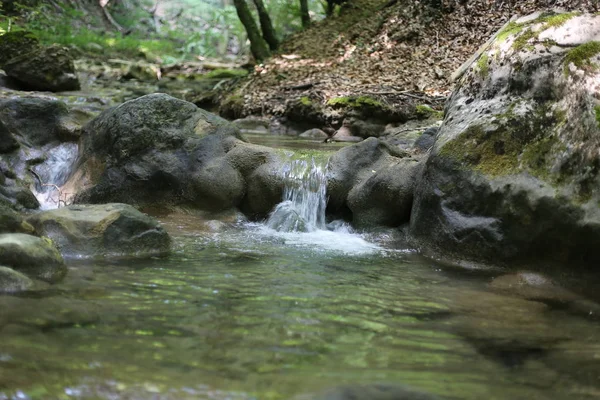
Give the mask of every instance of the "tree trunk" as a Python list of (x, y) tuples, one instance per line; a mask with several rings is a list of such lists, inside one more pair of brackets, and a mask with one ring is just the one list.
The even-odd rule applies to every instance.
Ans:
[(264, 41), (248, 7), (245, 0), (234, 0), (234, 5), (239, 18), (245, 28), (246, 31), (251, 44), (251, 51), (255, 59), (259, 62), (269, 57), (270, 56), (270, 52), (266, 42)]
[(308, 0), (300, 0), (300, 8), (302, 24), (303, 28), (307, 28), (310, 24), (310, 17), (309, 13)]
[(263, 0), (253, 0), (258, 12), (260, 24), (263, 36), (268, 45), (271, 50), (277, 50), (279, 43), (269, 15), (264, 5)]

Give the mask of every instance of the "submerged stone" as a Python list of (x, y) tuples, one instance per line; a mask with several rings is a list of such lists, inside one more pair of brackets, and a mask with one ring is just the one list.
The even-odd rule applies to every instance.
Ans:
[(43, 212), (31, 216), (28, 221), (36, 230), (38, 234), (51, 238), (55, 243), (64, 257), (86, 258), (97, 257), (145, 257), (166, 255), (170, 252), (171, 240), (168, 234), (158, 222), (153, 218), (140, 212), (131, 206), (124, 204), (107, 204), (105, 205), (74, 205), (57, 209)]
[(432, 394), (420, 391), (404, 386), (392, 384), (365, 384), (363, 385), (350, 385), (337, 387), (316, 395), (305, 395), (296, 397), (296, 400), (439, 400), (440, 398)]

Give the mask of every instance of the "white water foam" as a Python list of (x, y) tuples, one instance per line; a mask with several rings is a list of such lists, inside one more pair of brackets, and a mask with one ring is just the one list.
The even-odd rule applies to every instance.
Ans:
[(325, 163), (319, 163), (313, 157), (309, 160), (303, 159), (291, 160), (284, 168), (282, 172), (285, 182), (283, 201), (278, 204), (261, 230), (262, 235), (274, 236), (283, 239), (286, 245), (303, 246), (352, 255), (364, 255), (378, 253), (383, 249), (378, 246), (368, 242), (358, 235), (354, 233), (348, 225), (340, 221), (336, 221), (327, 225), (325, 214), (327, 199), (326, 189), (327, 183)]

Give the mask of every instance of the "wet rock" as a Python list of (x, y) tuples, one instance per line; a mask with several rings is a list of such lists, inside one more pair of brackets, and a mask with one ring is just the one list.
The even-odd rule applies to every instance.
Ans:
[(18, 214), (9, 206), (0, 202), (0, 233), (25, 233), (32, 234), (34, 231), (33, 227), (29, 224), (25, 222), (23, 218)]
[(282, 167), (280, 155), (271, 149), (261, 146), (240, 142), (236, 142), (227, 155), (227, 161), (237, 169), (242, 175), (246, 183), (245, 195), (240, 204), (242, 211), (253, 218), (260, 218), (264, 217), (282, 200), (284, 183), (280, 173)]
[(316, 395), (307, 395), (297, 396), (295, 400), (435, 400), (440, 398), (438, 396), (404, 386), (392, 384), (366, 384), (362, 385), (350, 385), (337, 387)]
[(2, 292), (6, 293), (7, 292), (18, 292), (26, 290), (33, 286), (33, 281), (26, 276), (10, 268), (6, 267), (0, 266), (0, 293)]
[(507, 274), (494, 278), (488, 286), (494, 290), (514, 294), (527, 299), (536, 300), (557, 300), (570, 301), (577, 297), (575, 294), (568, 291), (555, 284), (551, 279), (541, 274), (530, 272), (520, 272), (513, 274)]
[(424, 153), (430, 150), (433, 146), (435, 142), (436, 135), (439, 130), (440, 129), (436, 127), (432, 127), (425, 130), (418, 139), (414, 142), (414, 149), (421, 153)]
[(15, 30), (17, 31), (7, 32), (0, 36), (0, 68), (8, 61), (13, 58), (32, 51), (39, 46), (39, 42), (36, 36), (32, 33), (28, 31), (23, 31)]
[(80, 84), (75, 72), (73, 61), (68, 49), (57, 45), (36, 49), (27, 53), (11, 58), (8, 62), (4, 63), (3, 68), (7, 75), (19, 83), (24, 89), (31, 90), (59, 92), (80, 89)]
[(162, 205), (169, 206), (184, 205), (199, 209), (218, 211), (240, 206), (247, 201), (251, 186), (255, 184), (253, 175), (264, 164), (277, 164), (279, 158), (276, 150), (248, 144), (242, 141), (239, 130), (225, 120), (198, 108), (193, 104), (162, 94), (155, 94), (141, 97), (104, 112), (84, 127), (82, 138), (82, 154), (78, 161), (77, 171), (68, 185), (72, 187), (88, 187), (77, 195), (76, 203), (89, 203), (123, 202), (144, 207)]
[(240, 129), (242, 133), (246, 132), (259, 133), (269, 133), (270, 120), (266, 118), (250, 116), (245, 118), (235, 120), (231, 123)]
[[(464, 75), (448, 103), (446, 116), (418, 186), (411, 218), (411, 234), (422, 249), (432, 254), (483, 262), (508, 264), (559, 263), (570, 266), (595, 265), (600, 261), (600, 254), (596, 249), (600, 236), (600, 153), (590, 150), (600, 148), (600, 124), (597, 120), (600, 71), (587, 67), (600, 61), (596, 33), (600, 26), (600, 15), (557, 15), (562, 24), (557, 27), (549, 23), (547, 18), (525, 18), (514, 22), (514, 29), (498, 37)], [(559, 47), (552, 43), (565, 43)]]
[[(69, 130), (77, 129), (80, 127), (73, 127), (74, 122), (65, 103), (53, 99), (33, 97), (22, 97), (0, 100), (0, 120), (4, 125), (6, 130), (10, 132), (17, 138), (19, 142), (28, 147), (41, 147), (50, 144), (64, 141), (65, 137), (70, 135)], [(0, 125), (0, 136), (2, 133), (2, 128)]]
[(4, 265), (23, 273), (33, 278), (49, 282), (55, 282), (63, 278), (67, 271), (63, 259), (58, 251), (50, 240), (19, 233), (12, 234), (0, 234), (0, 264)]
[(318, 139), (326, 139), (330, 136), (329, 135), (323, 131), (319, 129), (314, 128), (306, 131), (300, 134), (299, 137), (303, 138)]
[(147, 81), (156, 81), (160, 79), (160, 69), (157, 65), (153, 64), (144, 63), (138, 62), (129, 65), (123, 75), (123, 79), (135, 79), (142, 82)]
[(65, 258), (122, 257), (145, 257), (166, 255), (170, 252), (171, 240), (168, 234), (156, 220), (126, 204), (107, 204), (105, 205), (75, 205), (42, 212), (29, 217), (27, 221), (35, 228), (37, 234), (48, 237), (53, 240), (61, 253)]
[(357, 136), (353, 136), (351, 131), (350, 130), (347, 126), (342, 126), (340, 129), (335, 132), (331, 139), (332, 141), (341, 142), (359, 142), (363, 140), (363, 138)]
[(0, 153), (9, 153), (19, 148), (19, 144), (2, 121), (0, 119)]
[(514, 295), (525, 299), (539, 301), (547, 304), (552, 307), (568, 311), (575, 314), (594, 319), (600, 318), (600, 305), (562, 287), (556, 283), (550, 278), (538, 273), (524, 271), (511, 274), (503, 275), (495, 278), (489, 283), (489, 287), (496, 292)]
[(367, 119), (362, 119), (351, 117), (344, 119), (343, 126), (348, 128), (351, 136), (359, 137), (364, 138), (375, 137), (377, 138), (383, 135), (385, 131), (386, 124), (378, 121)]
[(540, 358), (559, 344), (577, 337), (577, 331), (568, 327), (557, 326), (549, 311), (549, 307), (543, 303), (516, 298), (498, 294), (484, 292), (463, 290), (443, 293), (444, 296), (448, 295), (451, 302), (450, 310), (453, 316), (444, 321), (445, 327), (464, 338), (481, 354), (508, 367), (518, 366), (532, 358), (536, 359)]
[(397, 226), (408, 221), (412, 204), (415, 181), (420, 165), (417, 160), (411, 158), (405, 153), (398, 150), (375, 138), (370, 138), (360, 143), (340, 150), (331, 157), (328, 168), (328, 183), (327, 192), (329, 196), (328, 208), (335, 213), (349, 212), (354, 223), (359, 226), (374, 226), (378, 225)]
[(37, 209), (40, 205), (34, 194), (21, 182), (16, 181), (13, 179), (5, 179), (4, 183), (0, 185), (0, 203), (11, 208), (19, 211)]

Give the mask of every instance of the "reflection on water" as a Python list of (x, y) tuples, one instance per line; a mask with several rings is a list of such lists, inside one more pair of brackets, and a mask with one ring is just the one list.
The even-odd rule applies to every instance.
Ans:
[(488, 290), (489, 277), (461, 277), (411, 253), (385, 250), (383, 244), (368, 244), (371, 250), (352, 254), (330, 242), (350, 243), (349, 248), (358, 247), (359, 236), (316, 236), (311, 233), (293, 233), (295, 239), (255, 225), (210, 224), (190, 216), (173, 216), (162, 220), (175, 237), (174, 256), (142, 262), (97, 263), (72, 265), (65, 282), (19, 296), (0, 296), (0, 394), (0, 398), (65, 399), (285, 399), (347, 383), (389, 382), (406, 384), (451, 399), (592, 399), (600, 397), (600, 327), (598, 320), (554, 306)]

